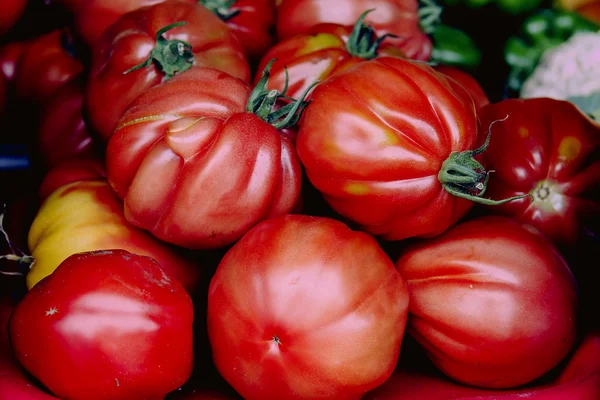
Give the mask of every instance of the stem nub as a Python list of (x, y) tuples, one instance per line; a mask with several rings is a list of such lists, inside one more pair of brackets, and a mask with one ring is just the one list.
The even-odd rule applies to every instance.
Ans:
[(397, 37), (396, 35), (388, 34), (378, 37), (373, 27), (364, 23), (366, 16), (376, 9), (369, 9), (361, 14), (361, 15), (355, 24), (346, 44), (346, 51), (353, 56), (365, 59), (372, 59), (378, 56), (378, 49), (382, 41), (388, 37)]
[(199, 0), (199, 4), (200, 4), (218, 16), (221, 20), (226, 21), (240, 14), (241, 10), (231, 7), (235, 4), (236, 0)]
[(480, 204), (489, 205), (500, 205), (515, 200), (521, 199), (527, 197), (533, 198), (531, 194), (520, 195), (497, 201), (481, 197), (486, 191), (490, 173), (494, 171), (488, 171), (473, 157), (484, 152), (490, 144), (492, 126), (497, 122), (504, 121), (509, 117), (507, 115), (504, 119), (493, 121), (490, 125), (486, 139), (483, 145), (477, 149), (460, 152), (453, 152), (444, 162), (438, 175), (438, 179), (444, 189), (451, 194), (457, 197), (469, 200)]

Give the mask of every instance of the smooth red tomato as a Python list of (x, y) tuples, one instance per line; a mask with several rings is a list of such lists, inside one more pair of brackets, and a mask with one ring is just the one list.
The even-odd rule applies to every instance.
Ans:
[(64, 261), (53, 274), (30, 290), (14, 310), (9, 323), (10, 340), (18, 360), (26, 369), (59, 398), (92, 400), (97, 399), (131, 400), (158, 399), (182, 385), (190, 377), (193, 361), (192, 328), (194, 312), (190, 297), (180, 283), (166, 275), (154, 259), (120, 250), (106, 250), (73, 255)]
[(489, 195), (502, 196), (530, 193), (533, 197), (533, 202), (519, 199), (493, 209), (533, 225), (561, 245), (574, 245), (583, 235), (600, 234), (600, 138), (600, 126), (582, 113), (570, 102), (551, 99), (510, 99), (484, 107), (480, 113), (481, 126), (484, 130), (495, 120), (507, 117), (506, 121), (496, 124), (486, 155), (489, 168), (497, 171), (491, 175)]
[(465, 88), (471, 96), (478, 111), (479, 110), (490, 103), (489, 98), (477, 80), (470, 74), (455, 67), (444, 65), (440, 65), (435, 67), (436, 70), (455, 80)]
[(43, 105), (40, 118), (40, 123), (38, 140), (39, 152), (46, 167), (51, 168), (66, 160), (73, 158), (89, 158), (94, 157), (97, 151), (94, 141), (88, 131), (82, 115), (83, 96), (83, 83), (78, 80), (74, 80), (58, 90), (56, 94)]
[[(144, 92), (126, 111), (108, 145), (106, 161), (109, 181), (117, 194), (124, 200), (126, 217), (133, 225), (148, 230), (161, 240), (189, 248), (214, 248), (233, 243), (260, 220), (288, 213), (294, 206), (299, 194), (301, 183), (301, 168), (291, 141), (267, 121), (273, 115), (269, 107), (255, 108), (269, 95), (265, 104), (276, 99), (271, 92), (257, 86), (258, 92), (241, 81), (215, 69), (194, 68)], [(247, 106), (257, 112), (247, 111)]]
[(63, 186), (76, 182), (83, 181), (89, 181), (106, 179), (106, 174), (104, 164), (101, 160), (93, 158), (75, 158), (65, 160), (50, 169), (43, 179), (39, 189), (39, 196), (41, 203), (45, 200), (56, 190)]
[(260, 222), (227, 252), (211, 281), (208, 298), (208, 331), (215, 363), (222, 375), (244, 399), (359, 399), (368, 391), (382, 384), (392, 374), (397, 362), (407, 316), (408, 296), (406, 283), (376, 241), (369, 234), (351, 230), (343, 223), (331, 219), (296, 215), (290, 215)]
[(395, 44), (407, 58), (421, 60), (429, 60), (431, 55), (432, 47), (431, 39), (421, 30), (418, 12), (419, 8), (417, 0), (285, 0), (277, 7), (277, 18), (276, 25), (277, 35), (280, 41), (296, 35), (309, 32), (310, 28), (321, 23), (334, 23), (352, 27), (364, 11), (371, 9), (375, 10), (367, 16), (366, 21), (373, 26), (379, 36), (386, 34), (394, 34), (398, 38), (390, 38), (389, 42)]
[(400, 274), (407, 280), (410, 292), (408, 331), (425, 349), (433, 362), (444, 373), (457, 381), (474, 386), (488, 388), (512, 388), (528, 383), (541, 376), (557, 365), (571, 349), (576, 339), (577, 286), (569, 267), (551, 243), (536, 231), (521, 226), (518, 222), (502, 217), (485, 217), (460, 224), (439, 237), (416, 245), (406, 250), (396, 262)]
[(0, 35), (1, 35), (7, 32), (17, 23), (24, 12), (27, 6), (28, 0), (2, 0), (0, 3)]
[(460, 84), (424, 64), (393, 57), (381, 57), (358, 64), (315, 87), (310, 102), (301, 120), (297, 141), (297, 150), (308, 177), (336, 212), (358, 224), (368, 232), (390, 240), (398, 240), (411, 237), (426, 237), (440, 234), (463, 217), (472, 206), (472, 202), (456, 196), (466, 197), (479, 202), (484, 191), (487, 174), (483, 166), (472, 158), (478, 135), (476, 111), (473, 101), (468, 93)]
[[(150, 7), (145, 7), (126, 14), (108, 29), (94, 50), (89, 82), (86, 93), (85, 106), (92, 127), (107, 141), (116, 127), (118, 121), (131, 102), (147, 90), (178, 73), (185, 71), (193, 65), (219, 69), (235, 77), (246, 81), (250, 79), (249, 67), (241, 46), (226, 24), (205, 8), (197, 5), (175, 0), (169, 0)], [(188, 25), (172, 26), (184, 22)]]
[(23, 98), (37, 102), (44, 102), (55, 94), (61, 87), (79, 76), (83, 70), (82, 63), (75, 57), (73, 37), (68, 29), (58, 29), (39, 37), (29, 44), (20, 57), (15, 77), (16, 94)]
[(0, 47), (0, 73), (7, 81), (11, 82), (14, 80), (16, 73), (18, 64), (22, 55), (28, 46), (30, 42), (21, 41), (19, 42), (10, 42)]
[[(307, 32), (281, 41), (269, 50), (262, 59), (258, 68), (261, 72), (271, 60), (276, 59), (273, 65), (269, 82), (269, 88), (284, 90), (287, 78), (288, 90), (287, 95), (294, 98), (301, 96), (303, 92), (317, 81), (322, 81), (339, 72), (343, 71), (360, 62), (382, 55), (402, 56), (397, 47), (387, 44), (387, 40), (380, 42), (372, 28), (364, 24), (364, 15), (351, 27), (329, 23), (316, 25)], [(261, 76), (257, 75), (254, 82), (258, 82)]]

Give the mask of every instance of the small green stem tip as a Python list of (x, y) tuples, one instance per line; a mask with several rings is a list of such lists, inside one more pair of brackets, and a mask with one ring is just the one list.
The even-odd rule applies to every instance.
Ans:
[(379, 47), (382, 41), (389, 37), (395, 38), (398, 36), (391, 34), (386, 34), (380, 37), (378, 37), (373, 27), (364, 23), (366, 16), (376, 9), (370, 9), (363, 12), (355, 24), (346, 44), (346, 50), (353, 56), (365, 59), (372, 59), (377, 57)]
[(203, 6), (218, 16), (221, 20), (226, 21), (238, 15), (241, 11), (240, 9), (232, 8), (236, 1), (237, 0), (199, 0), (199, 4)]

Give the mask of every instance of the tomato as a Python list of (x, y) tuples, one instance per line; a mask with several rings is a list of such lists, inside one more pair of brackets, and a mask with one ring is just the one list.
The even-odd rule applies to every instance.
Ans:
[(366, 19), (375, 29), (379, 36), (386, 34), (394, 34), (398, 38), (390, 38), (389, 41), (399, 47), (403, 54), (408, 58), (420, 60), (429, 60), (432, 49), (431, 41), (421, 29), (418, 11), (419, 6), (417, 0), (285, 0), (277, 7), (277, 18), (276, 25), (277, 35), (280, 41), (302, 33), (307, 33), (311, 27), (320, 23), (334, 23), (349, 26), (353, 25), (364, 12), (370, 9), (375, 9)]
[(493, 120), (508, 116), (507, 120), (496, 125), (487, 153), (489, 168), (497, 171), (490, 178), (490, 194), (497, 196), (530, 193), (534, 201), (519, 200), (494, 208), (497, 210), (536, 227), (560, 245), (573, 245), (584, 235), (585, 231), (600, 233), (600, 198), (597, 190), (600, 184), (600, 125), (592, 121), (569, 102), (545, 98), (541, 99), (509, 99), (487, 106), (480, 113), (481, 125), (484, 130)]
[(0, 35), (2, 35), (9, 31), (19, 20), (24, 12), (26, 8), (28, 0), (2, 0), (0, 3)]
[(358, 399), (368, 391), (382, 384), (392, 374), (397, 362), (407, 316), (408, 298), (407, 285), (389, 258), (370, 235), (350, 229), (342, 223), (331, 219), (297, 215), (289, 215), (262, 222), (252, 229), (226, 253), (211, 281), (208, 298), (208, 331), (215, 363), (222, 375), (244, 399), (289, 399), (293, 398), (330, 399)]
[(472, 206), (472, 201), (488, 202), (480, 196), (485, 192), (487, 172), (473, 157), (484, 150), (485, 146), (473, 151), (477, 138), (477, 121), (474, 103), (467, 91), (458, 83), (424, 64), (391, 57), (380, 57), (356, 65), (348, 70), (337, 74), (316, 87), (311, 96), (311, 102), (300, 121), (297, 142), (298, 154), (310, 180), (336, 212), (361, 226), (364, 230), (389, 240), (434, 236), (441, 233), (462, 218)]
[[(161, 240), (188, 248), (215, 248), (233, 243), (260, 220), (288, 213), (294, 206), (299, 194), (301, 183), (301, 168), (292, 144), (278, 129), (286, 126), (283, 121), (268, 122), (276, 112), (271, 112), (271, 105), (281, 96), (264, 89), (265, 82), (252, 90), (241, 81), (214, 69), (195, 68), (177, 76), (145, 92), (126, 111), (108, 145), (106, 161), (109, 181), (117, 194), (124, 200), (126, 217), (133, 225), (148, 230)], [(290, 116), (297, 114), (291, 109)]]
[(158, 399), (182, 385), (190, 377), (193, 361), (192, 328), (194, 313), (191, 299), (179, 282), (170, 278), (152, 258), (138, 255), (122, 250), (105, 250), (95, 252), (76, 254), (65, 260), (54, 273), (31, 290), (16, 307), (9, 322), (10, 340), (18, 360), (26, 369), (58, 397), (70, 399)]
[(61, 87), (57, 92), (48, 102), (43, 105), (40, 120), (39, 136), (38, 141), (40, 154), (47, 168), (51, 168), (68, 159), (77, 158), (93, 157), (96, 152), (94, 142), (87, 129), (82, 115), (83, 93), (83, 83), (75, 80)]
[[(249, 67), (240, 44), (230, 31), (226, 24), (205, 8), (197, 5), (174, 0), (170, 0), (151, 7), (146, 7), (126, 14), (108, 29), (94, 50), (89, 82), (85, 99), (85, 107), (92, 127), (107, 141), (115, 128), (119, 119), (132, 101), (147, 90), (179, 72), (184, 71), (194, 65), (219, 69), (235, 77), (249, 81)], [(178, 23), (187, 23), (187, 25), (174, 26)], [(179, 55), (172, 53), (181, 51)]]
[(471, 96), (478, 111), (479, 110), (490, 103), (487, 95), (477, 80), (470, 74), (458, 68), (450, 66), (440, 65), (435, 67), (436, 70), (453, 79), (463, 86)]
[(44, 177), (39, 189), (39, 197), (41, 202), (45, 201), (54, 191), (66, 185), (80, 181), (90, 181), (106, 179), (106, 174), (103, 162), (95, 158), (74, 158), (65, 160), (50, 169)]
[[(377, 38), (373, 28), (364, 24), (364, 19), (369, 12), (365, 12), (359, 19), (352, 28), (336, 24), (320, 24), (313, 27), (307, 32), (282, 41), (270, 49), (262, 59), (258, 67), (261, 72), (271, 60), (276, 59), (273, 65), (269, 82), (269, 88), (283, 90), (287, 79), (288, 89), (288, 96), (295, 97), (299, 96), (316, 81), (323, 81), (336, 73), (343, 71), (364, 60), (374, 58), (380, 54), (402, 56), (396, 47), (388, 45)], [(255, 81), (259, 80), (261, 76), (257, 74)]]
[(76, 78), (80, 75), (83, 69), (82, 63), (75, 56), (73, 38), (69, 29), (55, 30), (36, 39), (26, 48), (20, 58), (15, 77), (15, 82), (17, 94), (22, 97), (37, 102), (44, 102), (55, 94), (59, 88)]
[(244, 48), (249, 59), (254, 60), (258, 60), (270, 47), (273, 42), (271, 31), (274, 27), (275, 21), (275, 14), (273, 0), (198, 0), (198, 3), (206, 7), (226, 22), (230, 29), (234, 32)]
[(7, 82), (14, 82), (18, 64), (24, 52), (28, 46), (30, 42), (20, 41), (18, 42), (10, 42), (0, 47), (0, 75), (3, 75)]
[(401, 275), (407, 280), (410, 292), (408, 331), (426, 350), (434, 364), (444, 373), (455, 380), (469, 385), (487, 388), (512, 388), (528, 383), (541, 376), (559, 363), (571, 349), (576, 338), (577, 290), (575, 281), (568, 266), (553, 245), (538, 232), (522, 226), (516, 221), (500, 217), (484, 217), (458, 225), (439, 237), (416, 245), (406, 250), (397, 261), (396, 265)]
[(191, 292), (195, 289), (202, 271), (200, 266), (192, 259), (169, 246), (157, 240), (147, 233), (132, 226), (127, 222), (123, 213), (123, 206), (106, 181), (102, 179), (73, 182), (57, 189), (47, 198), (40, 208), (30, 228), (28, 239), (31, 255), (35, 261), (27, 275), (27, 286), (31, 289), (43, 278), (53, 273), (60, 263), (73, 254), (87, 251), (116, 248), (151, 257), (158, 261), (167, 274), (177, 279)]
[[(140, 8), (154, 5), (167, 0), (130, 0), (126, 1), (120, 0), (88, 0), (76, 6), (75, 22), (77, 31), (85, 42), (92, 48), (97, 43), (105, 30), (119, 19), (122, 15)], [(189, 3), (196, 3), (196, 0), (179, 0)]]

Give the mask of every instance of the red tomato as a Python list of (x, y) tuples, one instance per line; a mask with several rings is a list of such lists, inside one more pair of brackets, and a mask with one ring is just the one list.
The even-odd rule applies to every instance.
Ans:
[[(170, 0), (151, 7), (142, 8), (126, 14), (110, 27), (94, 49), (90, 78), (86, 94), (85, 105), (91, 125), (95, 128), (103, 139), (108, 140), (116, 126), (119, 119), (132, 101), (145, 91), (178, 73), (184, 71), (193, 65), (215, 68), (248, 82), (250, 76), (249, 67), (240, 44), (225, 23), (205, 8), (197, 5), (175, 0)], [(171, 27), (175, 24), (182, 22), (188, 25)]]
[(479, 110), (490, 103), (486, 93), (476, 79), (468, 73), (461, 70), (455, 67), (443, 65), (435, 66), (436, 70), (453, 79), (463, 86), (471, 96), (478, 111)]
[(42, 202), (59, 188), (74, 182), (106, 179), (106, 173), (103, 163), (99, 160), (92, 158), (76, 158), (63, 161), (49, 170), (45, 176), (40, 186), (39, 193), (40, 201)]
[[(395, 47), (379, 41), (372, 27), (365, 25), (363, 21), (366, 14), (363, 14), (352, 28), (340, 25), (327, 23), (314, 26), (307, 32), (282, 41), (270, 49), (260, 62), (258, 70), (262, 71), (271, 60), (276, 59), (273, 65), (269, 82), (269, 88), (284, 90), (287, 78), (288, 90), (287, 95), (296, 99), (316, 81), (323, 81), (331, 76), (367, 59), (375, 58), (378, 54), (401, 56), (399, 50)], [(257, 75), (254, 79), (257, 83), (261, 76)]]
[[(75, 24), (77, 31), (83, 39), (90, 47), (94, 47), (102, 35), (105, 30), (119, 19), (122, 15), (140, 8), (154, 5), (167, 0), (87, 0), (76, 6)], [(189, 3), (195, 4), (198, 0), (180, 0)]]
[(400, 273), (408, 282), (410, 293), (408, 332), (425, 348), (434, 364), (449, 377), (469, 385), (487, 388), (511, 388), (531, 382), (557, 365), (569, 352), (576, 339), (577, 287), (568, 266), (553, 245), (537, 232), (528, 229), (509, 219), (498, 217), (486, 217), (458, 225), (441, 236), (410, 248), (398, 259), (396, 265)]
[(301, 121), (297, 141), (298, 153), (310, 181), (324, 196), (333, 209), (343, 216), (359, 224), (368, 232), (392, 240), (440, 234), (464, 216), (474, 203), (456, 196), (466, 197), (480, 202), (487, 174), (482, 165), (471, 158), (477, 153), (472, 151), (477, 141), (477, 121), (474, 103), (465, 89), (455, 81), (424, 64), (391, 57), (380, 57), (356, 65), (349, 70), (339, 73), (316, 87)]
[(190, 376), (193, 362), (192, 327), (194, 312), (191, 299), (181, 284), (166, 275), (154, 259), (120, 250), (107, 250), (73, 255), (63, 262), (54, 273), (30, 290), (14, 310), (9, 323), (10, 340), (20, 363), (58, 397), (72, 399), (158, 399), (182, 385)]
[(37, 102), (44, 102), (55, 94), (62, 86), (76, 78), (81, 74), (83, 67), (80, 61), (73, 55), (73, 39), (69, 30), (62, 29), (53, 31), (36, 39), (25, 50), (20, 58), (15, 77), (15, 82), (17, 94), (22, 97)]
[(24, 12), (26, 8), (28, 0), (2, 0), (0, 3), (0, 35), (1, 35), (7, 32), (17, 23)]
[(258, 60), (270, 47), (273, 42), (271, 31), (274, 27), (275, 21), (275, 15), (274, 6), (272, 0), (198, 0), (199, 3), (206, 7), (222, 19), (236, 35), (242, 44), (248, 57), (253, 60)]
[(429, 60), (432, 49), (431, 39), (421, 30), (418, 12), (419, 7), (417, 0), (285, 0), (277, 9), (277, 18), (276, 25), (277, 35), (280, 41), (296, 35), (309, 32), (310, 28), (320, 23), (334, 23), (352, 27), (364, 11), (375, 9), (366, 19), (375, 29), (378, 35), (393, 34), (399, 37), (388, 40), (397, 46), (407, 58), (421, 60)]
[(480, 113), (481, 126), (485, 130), (493, 120), (508, 117), (506, 121), (496, 125), (486, 156), (490, 169), (497, 170), (490, 178), (490, 195), (501, 196), (530, 193), (534, 200), (519, 200), (497, 207), (499, 211), (535, 226), (559, 244), (574, 245), (585, 232), (599, 234), (600, 218), (600, 140), (600, 126), (583, 114), (570, 102), (544, 98), (540, 99), (511, 99), (487, 106)]
[(382, 384), (392, 374), (397, 362), (407, 316), (408, 296), (406, 284), (378, 243), (368, 234), (353, 231), (339, 221), (309, 216), (290, 215), (262, 222), (251, 230), (227, 252), (211, 281), (208, 299), (208, 331), (215, 363), (222, 375), (244, 399), (358, 399), (368, 391)]
[(39, 136), (39, 150), (46, 167), (51, 168), (68, 159), (75, 158), (92, 158), (96, 152), (93, 139), (88, 132), (82, 115), (83, 93), (83, 85), (77, 79), (61, 87), (57, 92), (48, 102), (43, 105), (40, 121)]
[[(161, 240), (189, 248), (207, 248), (220, 247), (234, 242), (260, 220), (288, 213), (294, 206), (301, 187), (301, 167), (291, 142), (274, 127), (252, 112), (246, 111), (247, 102), (254, 108), (257, 93), (241, 81), (214, 69), (194, 68), (167, 81), (141, 95), (126, 111), (108, 145), (106, 162), (109, 181), (117, 194), (124, 200), (126, 217), (134, 225), (150, 231)], [(265, 98), (269, 91), (258, 86), (259, 100)], [(264, 119), (270, 119), (270, 110), (264, 108), (256, 114), (265, 112)]]
[(11, 42), (0, 47), (0, 75), (3, 75), (7, 82), (14, 82), (18, 64), (22, 55), (30, 43), (29, 42), (22, 42)]

